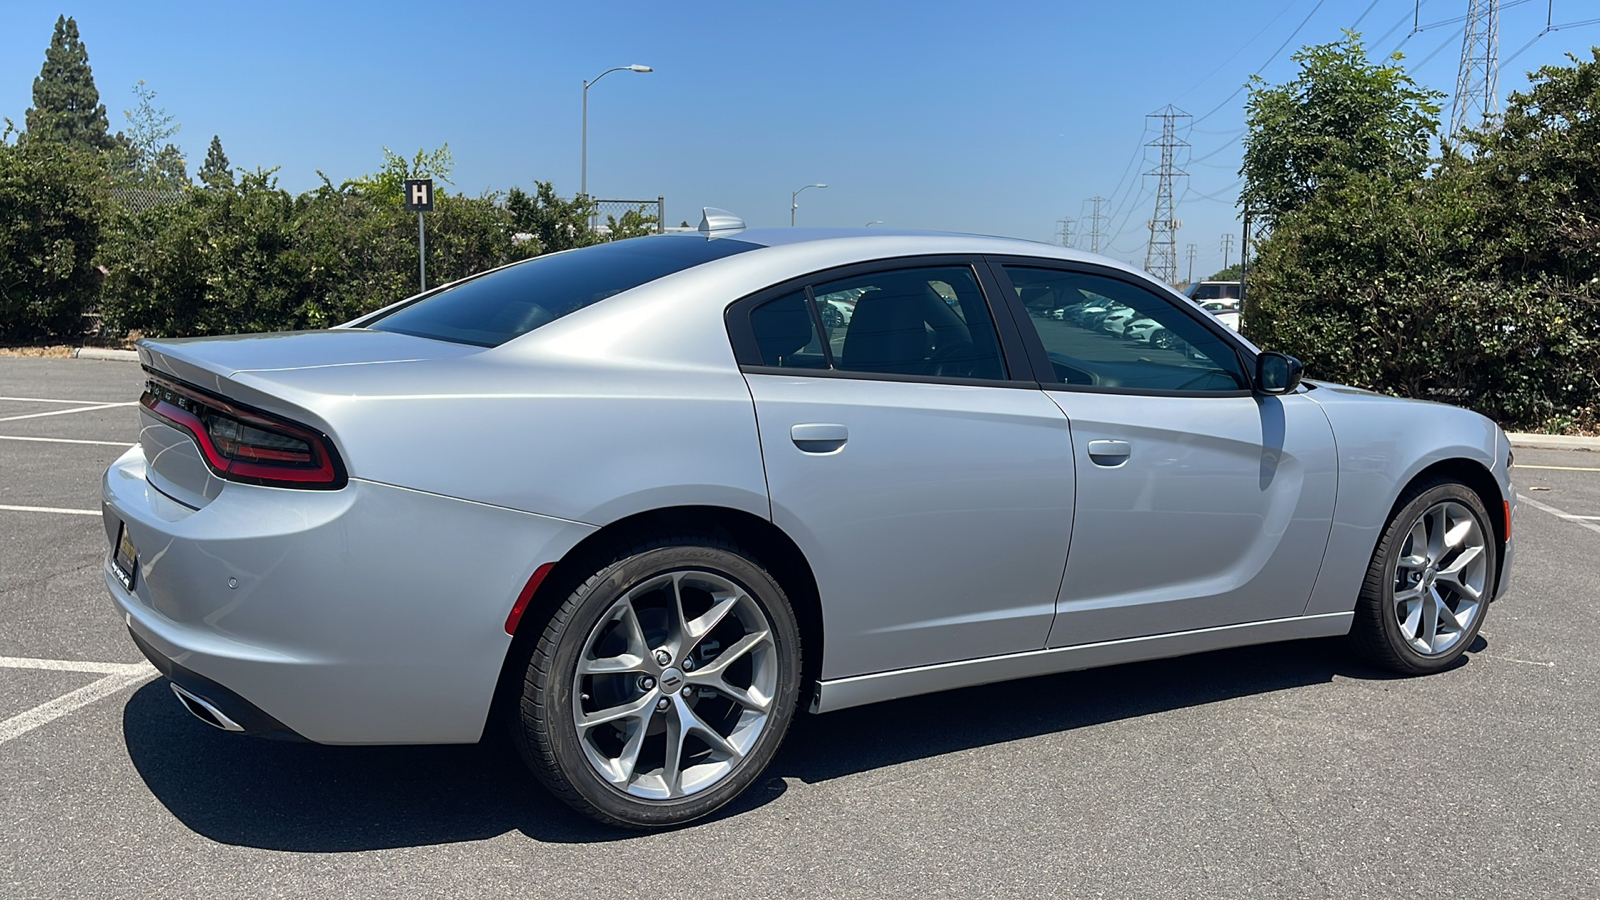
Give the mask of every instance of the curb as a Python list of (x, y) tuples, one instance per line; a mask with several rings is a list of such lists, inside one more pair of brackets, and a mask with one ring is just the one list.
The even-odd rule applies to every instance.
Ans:
[(1507, 437), (1514, 448), (1574, 450), (1600, 451), (1600, 438), (1590, 437), (1551, 435), (1520, 433), (1508, 433)]
[(71, 353), (72, 358), (117, 361), (131, 361), (136, 362), (140, 359), (137, 351), (88, 347), (74, 348)]

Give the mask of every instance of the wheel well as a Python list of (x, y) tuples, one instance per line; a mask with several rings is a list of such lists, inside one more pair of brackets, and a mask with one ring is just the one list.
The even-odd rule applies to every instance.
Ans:
[(801, 709), (809, 708), (811, 695), (822, 670), (823, 624), (819, 595), (812, 570), (800, 549), (783, 531), (766, 519), (726, 507), (686, 506), (647, 511), (610, 523), (581, 541), (560, 559), (537, 589), (517, 627), (498, 682), (490, 721), (501, 720), (515, 710), (528, 660), (551, 615), (574, 589), (610, 560), (617, 549), (651, 535), (697, 531), (715, 535), (745, 549), (772, 574), (787, 594), (800, 628), (802, 651), (802, 680)]
[(1508, 539), (1507, 524), (1503, 510), (1506, 501), (1492, 473), (1479, 462), (1463, 458), (1453, 458), (1434, 463), (1418, 473), (1402, 488), (1390, 512), (1390, 520), (1397, 513), (1412, 486), (1424, 481), (1436, 478), (1447, 478), (1465, 485), (1478, 495), (1489, 515), (1490, 522), (1499, 550), (1497, 558), (1503, 562), (1496, 570), (1496, 594), (1504, 571), (1504, 550)]

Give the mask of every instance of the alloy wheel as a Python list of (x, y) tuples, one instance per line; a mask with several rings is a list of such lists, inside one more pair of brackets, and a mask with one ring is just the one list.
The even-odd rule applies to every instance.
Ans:
[(1489, 556), (1482, 525), (1466, 506), (1450, 499), (1428, 506), (1411, 525), (1400, 548), (1391, 585), (1393, 609), (1403, 640), (1416, 652), (1424, 656), (1439, 656), (1450, 652), (1465, 634), (1470, 634), (1481, 611), (1482, 599), (1485, 595)]
[(633, 797), (648, 800), (671, 800), (698, 793), (724, 780), (750, 752), (768, 725), (777, 689), (779, 666), (770, 621), (748, 591), (724, 575), (691, 569), (653, 575), (624, 593), (603, 615), (587, 637), (575, 671), (572, 712), (580, 745), (590, 766), (608, 785)]

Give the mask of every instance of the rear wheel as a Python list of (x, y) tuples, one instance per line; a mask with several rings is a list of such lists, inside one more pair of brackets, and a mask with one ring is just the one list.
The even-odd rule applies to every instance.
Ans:
[(521, 700), (516, 743), (538, 778), (559, 797), (598, 821), (633, 827), (670, 827), (707, 815), (740, 794), (769, 763), (790, 724), (799, 694), (800, 654), (797, 624), (781, 587), (751, 556), (715, 537), (685, 535), (634, 547), (618, 555), (575, 590), (551, 619), (532, 654)]
[(1460, 483), (1446, 480), (1420, 485), (1408, 491), (1407, 498), (1387, 527), (1373, 555), (1357, 606), (1352, 637), (1367, 656), (1377, 664), (1403, 674), (1424, 674), (1442, 670), (1457, 660), (1478, 633), (1490, 601), (1497, 571), (1497, 547), (1485, 508), (1477, 494)]

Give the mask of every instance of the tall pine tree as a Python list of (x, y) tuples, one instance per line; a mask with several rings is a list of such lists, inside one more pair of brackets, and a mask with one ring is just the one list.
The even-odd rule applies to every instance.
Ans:
[(228, 158), (223, 149), (219, 136), (214, 135), (209, 147), (204, 163), (198, 173), (199, 180), (208, 187), (220, 189), (233, 187), (235, 183)]
[(115, 142), (110, 136), (106, 108), (100, 101), (86, 53), (74, 18), (60, 16), (57, 21), (43, 67), (33, 86), (33, 107), (27, 110), (25, 118), (27, 140), (51, 141), (98, 150), (111, 150)]

